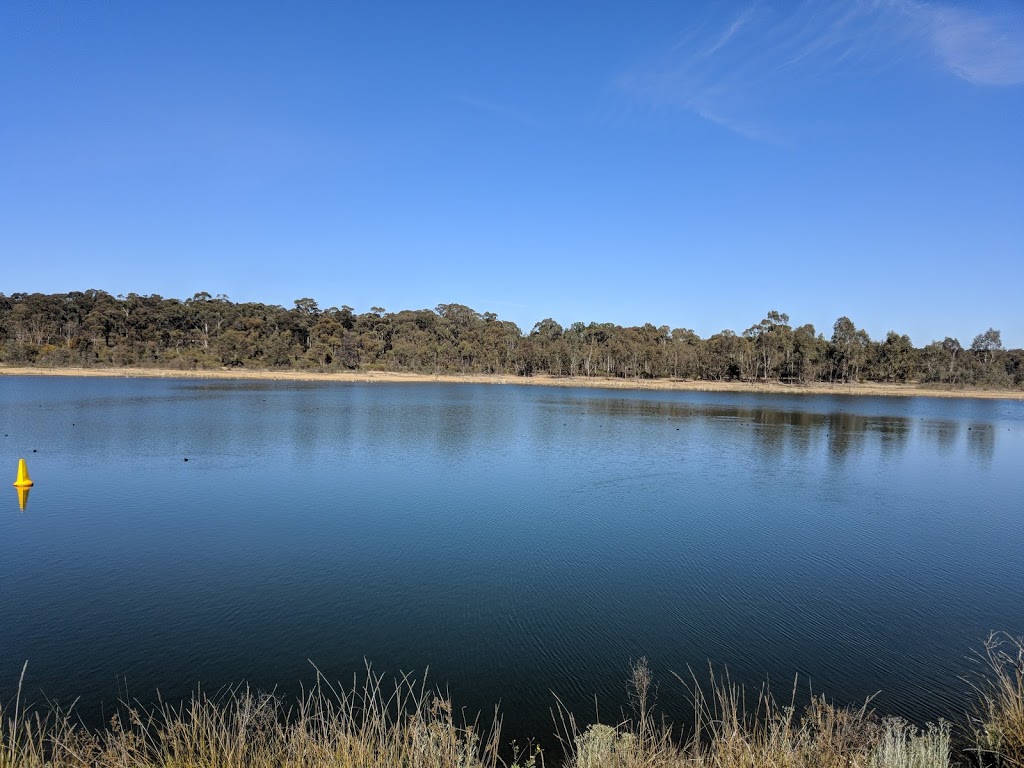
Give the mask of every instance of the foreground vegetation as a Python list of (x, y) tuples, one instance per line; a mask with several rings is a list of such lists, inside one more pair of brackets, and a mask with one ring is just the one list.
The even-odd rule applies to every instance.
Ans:
[(454, 717), (452, 702), (405, 677), (386, 688), (379, 676), (368, 675), (365, 684), (339, 691), (320, 678), (315, 688), (288, 705), (278, 696), (238, 689), (213, 697), (198, 693), (188, 703), (142, 708), (127, 704), (102, 733), (81, 728), (70, 713), (26, 714), (16, 705), (0, 712), (0, 768), (130, 768), (460, 768), (537, 767), (563, 762), (569, 768), (946, 768), (953, 765), (1024, 768), (1024, 638), (991, 637), (984, 653), (988, 672), (976, 681), (977, 701), (959, 735), (945, 722), (919, 729), (897, 718), (879, 718), (867, 707), (839, 708), (818, 697), (802, 710), (778, 704), (765, 690), (754, 698), (750, 710), (743, 690), (712, 675), (709, 695), (691, 684), (696, 721), (682, 736), (652, 713), (651, 674), (643, 659), (633, 667), (630, 683), (632, 714), (616, 725), (579, 726), (571, 714), (559, 707), (554, 716), (564, 755), (549, 757), (534, 746), (501, 755), (500, 720), (485, 729)]
[(908, 337), (891, 330), (884, 340), (873, 340), (847, 317), (837, 319), (828, 338), (811, 325), (791, 326), (789, 316), (774, 310), (740, 334), (726, 329), (704, 340), (688, 329), (652, 325), (622, 327), (608, 323), (574, 323), (566, 328), (546, 318), (525, 335), (517, 325), (459, 304), (443, 304), (434, 309), (388, 312), (378, 306), (360, 315), (347, 306), (321, 309), (313, 298), (298, 299), (291, 309), (257, 303), (233, 303), (226, 297), (200, 293), (186, 300), (132, 294), (116, 297), (99, 290), (61, 294), (0, 294), (0, 362), (12, 366), (73, 367), (151, 367), (186, 370), (234, 367), (262, 370), (387, 371), (433, 374), (535, 375), (719, 381), (779, 381), (791, 384), (869, 382), (934, 384), (949, 387), (1024, 388), (1024, 349), (1004, 350), (999, 330), (991, 329), (978, 334), (967, 348), (950, 336), (916, 348)]

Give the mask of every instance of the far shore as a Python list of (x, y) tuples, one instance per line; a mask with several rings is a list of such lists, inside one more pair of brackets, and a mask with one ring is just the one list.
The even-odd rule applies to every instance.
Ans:
[(994, 390), (975, 388), (937, 388), (908, 384), (864, 383), (834, 384), (819, 383), (806, 385), (788, 384), (780, 382), (754, 382), (586, 377), (484, 375), (430, 374), (378, 371), (328, 372), (243, 369), (185, 370), (150, 368), (49, 368), (0, 366), (0, 375), (130, 378), (180, 378), (185, 379), (376, 383), (457, 383), (548, 386), (626, 390), (721, 392), (810, 395), (844, 395), (898, 397), (922, 397), (1024, 400), (1024, 390)]

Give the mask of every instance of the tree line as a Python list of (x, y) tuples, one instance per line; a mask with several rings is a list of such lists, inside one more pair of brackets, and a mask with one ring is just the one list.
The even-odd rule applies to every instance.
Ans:
[(0, 294), (0, 363), (47, 367), (144, 366), (187, 370), (233, 367), (327, 371), (380, 370), (443, 374), (487, 374), (790, 382), (794, 383), (909, 382), (1006, 387), (1024, 387), (1024, 349), (1003, 349), (1000, 332), (991, 328), (977, 335), (967, 347), (951, 336), (916, 348), (908, 336), (891, 330), (883, 340), (875, 340), (846, 317), (837, 319), (828, 338), (809, 324), (794, 327), (787, 314), (773, 310), (740, 334), (726, 329), (703, 340), (690, 329), (652, 325), (623, 327), (609, 323), (576, 322), (566, 328), (548, 317), (525, 334), (516, 324), (459, 304), (441, 304), (434, 309), (387, 311), (377, 306), (362, 314), (347, 306), (322, 309), (313, 298), (297, 299), (293, 307), (230, 301), (227, 296), (198, 293), (186, 300), (133, 294), (113, 296), (99, 289), (61, 294)]

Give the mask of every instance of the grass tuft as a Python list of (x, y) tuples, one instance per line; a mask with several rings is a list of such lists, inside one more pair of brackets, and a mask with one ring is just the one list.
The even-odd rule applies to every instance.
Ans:
[(896, 718), (879, 719), (866, 705), (858, 708), (840, 708), (817, 696), (801, 713), (792, 705), (779, 705), (765, 687), (749, 704), (744, 689), (712, 674), (708, 692), (695, 682), (683, 681), (691, 692), (696, 712), (694, 727), (686, 739), (674, 739), (669, 726), (655, 721), (645, 700), (651, 676), (642, 659), (631, 675), (631, 699), (634, 703), (634, 716), (614, 726), (591, 725), (580, 731), (569, 713), (561, 712), (562, 740), (569, 748), (568, 768), (948, 768), (950, 764), (950, 727), (946, 724), (930, 727), (923, 732)]
[[(318, 674), (316, 686), (293, 700), (237, 687), (211, 696), (199, 690), (188, 702), (147, 707), (126, 703), (100, 732), (84, 728), (70, 711), (28, 712), (21, 706), (21, 681), (13, 705), (0, 709), (0, 768), (502, 768), (544, 768), (545, 755), (536, 748), (513, 752), (510, 764), (499, 756), (500, 718), (486, 728), (456, 717), (449, 698), (406, 676), (387, 684), (368, 669), (364, 682), (340, 691)], [(796, 687), (788, 703), (779, 703), (764, 686), (754, 696), (712, 670), (708, 686), (680, 678), (692, 696), (695, 721), (681, 735), (654, 714), (655, 685), (645, 658), (633, 664), (629, 680), (630, 712), (617, 724), (578, 724), (572, 713), (558, 703), (555, 731), (563, 746), (566, 768), (950, 768), (953, 759), (982, 768), (1024, 768), (1024, 639), (993, 634), (980, 655), (987, 671), (976, 680), (977, 704), (968, 726), (973, 742), (969, 751), (951, 755), (951, 727), (945, 722), (921, 730), (899, 718), (881, 718), (868, 707), (839, 707), (817, 695), (802, 709), (795, 707)]]
[(978, 705), (971, 723), (979, 765), (1003, 768), (1024, 768), (1024, 637), (1013, 637), (1004, 633), (992, 633), (986, 642), (981, 657), (985, 664), (985, 672), (975, 684)]
[(879, 738), (872, 751), (869, 762), (870, 768), (936, 768), (949, 765), (950, 757), (950, 725), (942, 721), (936, 726), (930, 726), (923, 732), (898, 718), (890, 718), (883, 721)]
[(27, 717), (16, 708), (13, 714), (0, 710), (0, 722), (4, 723), (0, 753), (0, 768), (280, 768), (369, 768), (379, 766), (413, 768), (497, 768), (498, 721), (484, 734), (475, 723), (463, 723), (455, 719), (450, 701), (403, 677), (386, 690), (381, 677), (368, 672), (366, 683), (341, 692), (323, 682), (288, 706), (281, 697), (240, 688), (212, 696), (199, 692), (182, 705), (161, 704), (150, 710), (129, 706), (113, 717), (106, 731), (91, 732), (81, 727), (69, 713), (56, 713), (47, 718)]

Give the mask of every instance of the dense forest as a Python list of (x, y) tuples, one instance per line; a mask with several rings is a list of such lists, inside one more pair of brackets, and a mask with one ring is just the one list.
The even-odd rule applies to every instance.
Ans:
[(131, 294), (116, 297), (98, 290), (60, 294), (0, 294), (0, 363), (19, 366), (62, 367), (128, 366), (197, 369), (233, 367), (327, 371), (380, 370), (432, 373), (584, 376), (792, 382), (909, 382), (996, 387), (1024, 387), (1024, 349), (1004, 350), (999, 330), (990, 329), (977, 335), (967, 347), (949, 336), (918, 349), (907, 336), (891, 330), (883, 340), (873, 340), (847, 317), (838, 318), (827, 336), (808, 324), (794, 327), (786, 314), (774, 310), (740, 334), (726, 329), (703, 340), (690, 329), (651, 325), (623, 327), (608, 323), (574, 323), (566, 328), (550, 318), (540, 321), (526, 334), (515, 324), (458, 304), (443, 304), (433, 309), (388, 312), (377, 306), (359, 315), (349, 306), (322, 308), (311, 298), (297, 299), (292, 308), (256, 303), (234, 303), (225, 296), (199, 293), (186, 300)]

